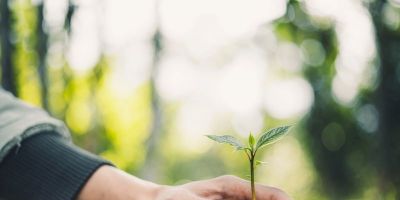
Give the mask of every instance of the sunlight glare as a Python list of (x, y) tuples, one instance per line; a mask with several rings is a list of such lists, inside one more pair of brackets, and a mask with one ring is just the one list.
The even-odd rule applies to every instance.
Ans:
[(72, 69), (79, 73), (86, 73), (95, 66), (100, 57), (101, 52), (101, 48), (100, 39), (98, 33), (98, 28), (97, 24), (98, 22), (96, 8), (94, 7), (83, 7), (78, 9), (74, 15), (72, 22), (72, 34), (71, 38), (69, 42), (69, 47), (68, 51), (67, 56), (68, 61)]
[(311, 85), (307, 81), (299, 77), (294, 79), (276, 81), (269, 84), (267, 89), (266, 89), (264, 101), (264, 107), (269, 114), (276, 118), (281, 119), (286, 119), (292, 117), (297, 117), (306, 114), (313, 104), (314, 98), (313, 91)]

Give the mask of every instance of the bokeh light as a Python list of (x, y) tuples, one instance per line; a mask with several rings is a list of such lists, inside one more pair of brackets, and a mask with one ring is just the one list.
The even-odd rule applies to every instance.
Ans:
[[(384, 39), (396, 41), (400, 27), (400, 1), (391, 0), (376, 6), (379, 1), (343, 0), (276, 0), (272, 1), (258, 0), (100, 0), (35, 0), (12, 1), (11, 10), (14, 16), (12, 36), (14, 68), (19, 97), (35, 105), (41, 105), (54, 116), (66, 122), (77, 144), (110, 160), (123, 169), (138, 176), (167, 184), (175, 184), (230, 173), (246, 178), (247, 168), (243, 155), (225, 147), (216, 147), (203, 136), (207, 134), (231, 134), (246, 141), (249, 132), (257, 135), (277, 125), (295, 124), (291, 135), (263, 152), (260, 158), (269, 164), (258, 168), (259, 182), (283, 189), (296, 199), (395, 199), (396, 191), (382, 167), (397, 163), (390, 159), (399, 151), (394, 147), (391, 156), (382, 156), (390, 145), (380, 146), (386, 142), (396, 146), (387, 136), (398, 130), (395, 125), (397, 111), (391, 103), (398, 103), (397, 87), (400, 82), (400, 69), (397, 61), (380, 60), (381, 56), (398, 56), (395, 47), (379, 46), (384, 41), (380, 31), (387, 31)], [(44, 5), (44, 19), (40, 27), (37, 8)], [(41, 38), (46, 38), (46, 51), (39, 50)], [(46, 74), (37, 66), (43, 62)], [(381, 66), (384, 62), (394, 65), (385, 68)], [(372, 12), (381, 5), (381, 12)], [(3, 51), (0, 59), (8, 56)], [(3, 79), (11, 78), (2, 74)]]

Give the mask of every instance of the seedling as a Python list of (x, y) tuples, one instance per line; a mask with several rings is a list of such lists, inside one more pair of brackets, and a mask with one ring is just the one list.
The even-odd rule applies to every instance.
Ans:
[(242, 144), (239, 140), (232, 136), (228, 135), (216, 136), (218, 135), (207, 135), (207, 137), (219, 143), (224, 143), (233, 146), (236, 150), (240, 151), (244, 151), (248, 158), (250, 165), (251, 190), (252, 194), (252, 200), (256, 200), (255, 183), (255, 173), (254, 175), (255, 166), (264, 163), (260, 161), (255, 160), (256, 154), (260, 149), (270, 144), (271, 144), (280, 139), (287, 134), (291, 126), (282, 126), (269, 130), (261, 135), (257, 141), (251, 133), (249, 134), (248, 141), (248, 145), (246, 146)]

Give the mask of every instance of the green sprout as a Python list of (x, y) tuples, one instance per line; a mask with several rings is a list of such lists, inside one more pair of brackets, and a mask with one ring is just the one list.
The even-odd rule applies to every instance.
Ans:
[(287, 134), (291, 126), (280, 126), (282, 127), (277, 127), (269, 130), (261, 135), (258, 140), (255, 139), (251, 132), (248, 138), (248, 147), (244, 146), (239, 140), (232, 136), (228, 135), (216, 136), (218, 135), (205, 135), (209, 138), (219, 143), (224, 143), (233, 146), (236, 150), (245, 152), (248, 158), (250, 165), (251, 190), (252, 194), (252, 200), (256, 200), (255, 181), (255, 176), (254, 172), (255, 168), (255, 164), (256, 165), (264, 163), (255, 159), (257, 151), (262, 148), (277, 141)]

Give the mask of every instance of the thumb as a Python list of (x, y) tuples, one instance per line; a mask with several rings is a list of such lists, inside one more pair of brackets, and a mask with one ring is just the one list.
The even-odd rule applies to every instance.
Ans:
[(291, 200), (291, 199), (286, 193), (279, 189), (272, 187), (261, 185), (257, 184), (255, 190), (256, 188), (256, 195), (257, 199), (262, 200)]

